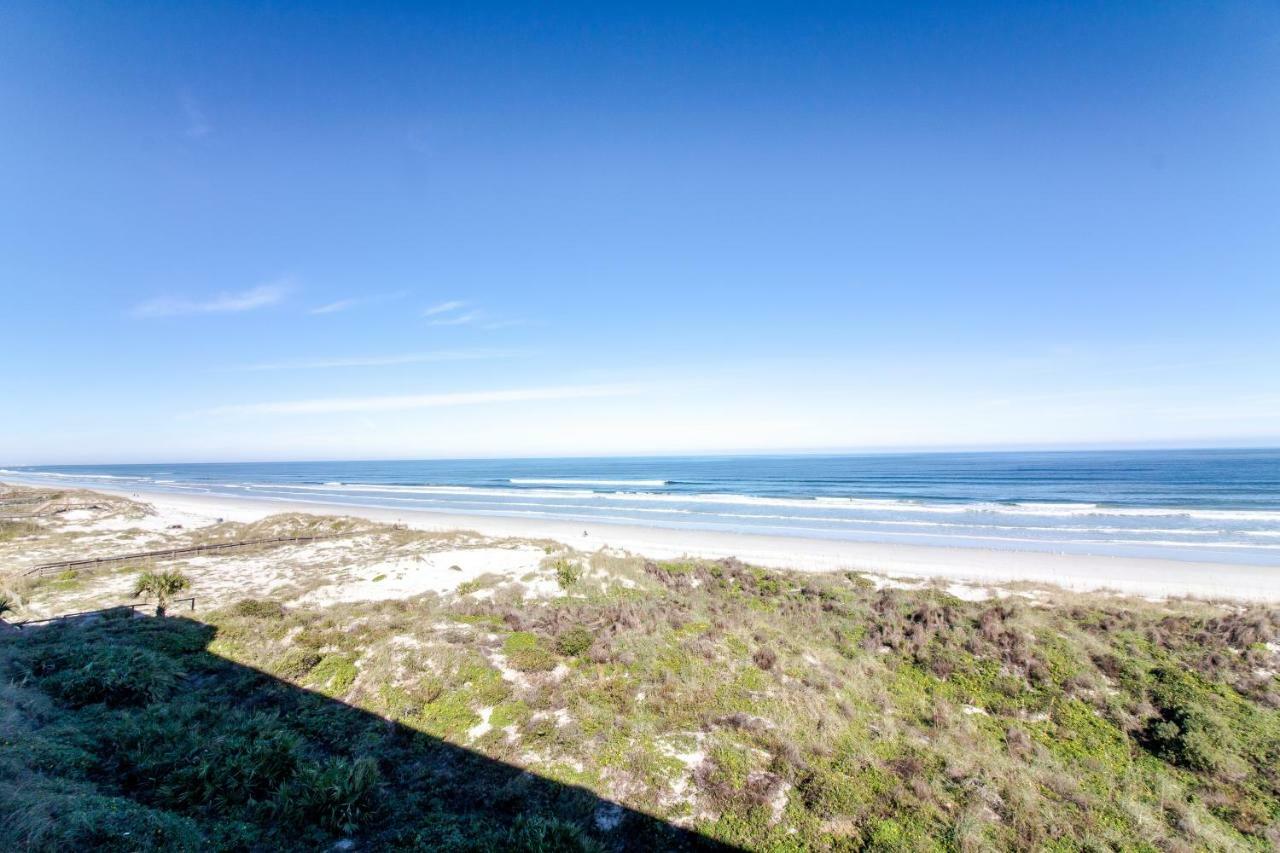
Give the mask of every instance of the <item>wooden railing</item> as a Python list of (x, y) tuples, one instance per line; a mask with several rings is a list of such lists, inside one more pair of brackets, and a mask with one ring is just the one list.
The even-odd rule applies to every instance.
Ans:
[(93, 504), (64, 504), (60, 505), (52, 505), (36, 508), (37, 511), (28, 513), (0, 516), (0, 519), (12, 520), (49, 517), (76, 510), (96, 510), (105, 509), (101, 505)]
[(348, 535), (343, 533), (308, 536), (284, 537), (225, 543), (217, 543), (127, 554), (109, 557), (57, 561), (36, 566), (23, 573), (27, 575), (43, 575), (51, 572), (74, 571), (114, 563), (141, 560), (167, 559), (209, 552), (281, 544), (302, 543), (337, 538)]
[(10, 506), (42, 502), (50, 499), (48, 495), (31, 495), (33, 496), (0, 499), (0, 506)]
[[(8, 623), (11, 627), (21, 630), (25, 628), (48, 624), (60, 621), (81, 618), (127, 610), (133, 615), (137, 613), (139, 608), (158, 607), (155, 603), (139, 602), (131, 604), (123, 604), (95, 610), (75, 612), (36, 620), (27, 620), (22, 622)], [(175, 605), (187, 604), (185, 610), (194, 611), (195, 607), (195, 597), (171, 600), (166, 605), (166, 612), (173, 609)]]

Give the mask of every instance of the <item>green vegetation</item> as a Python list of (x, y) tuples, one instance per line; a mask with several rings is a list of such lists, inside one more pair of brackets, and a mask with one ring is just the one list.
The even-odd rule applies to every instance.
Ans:
[(135, 597), (152, 597), (156, 600), (157, 608), (157, 615), (163, 615), (167, 604), (176, 594), (189, 587), (190, 581), (180, 572), (175, 570), (161, 572), (145, 571), (139, 575), (133, 593)]
[(456, 589), (457, 595), (467, 595), (484, 588), (485, 584), (477, 578), (461, 582)]
[(553, 669), (556, 664), (555, 656), (544, 647), (542, 641), (537, 635), (527, 632), (515, 632), (508, 636), (503, 645), (503, 649), (510, 663), (515, 669), (525, 671), (543, 671)]
[(231, 612), (236, 616), (263, 619), (278, 619), (284, 617), (284, 607), (280, 602), (267, 599), (242, 599), (232, 606)]
[(1280, 611), (1261, 607), (1050, 593), (969, 602), (928, 587), (880, 590), (858, 574), (800, 575), (721, 561), (648, 562), (630, 557), (573, 554), (545, 564), (573, 594), (538, 598), (516, 581), (492, 575), (456, 594), (310, 608), (250, 598), (192, 621), (111, 618), (0, 637), (0, 845), (7, 849), (322, 849), (348, 837), (362, 850), (634, 850), (720, 844), (767, 850), (1269, 850), (1280, 846)]
[(567, 590), (575, 585), (579, 581), (582, 576), (582, 567), (577, 563), (567, 560), (556, 560), (555, 567), (558, 585), (563, 589)]
[(308, 682), (330, 696), (343, 696), (354, 682), (357, 675), (356, 666), (350, 658), (340, 654), (330, 654), (320, 659), (307, 673)]
[(594, 642), (594, 638), (591, 632), (582, 626), (574, 626), (560, 635), (556, 642), (556, 648), (559, 653), (568, 657), (579, 657), (588, 651)]
[[(390, 729), (384, 719), (205, 652), (217, 629), (184, 618), (154, 619), (120, 615), (80, 624), (58, 624), (0, 641), (0, 848), (40, 851), (92, 849), (117, 851), (318, 850), (345, 838), (357, 841), (357, 849), (503, 851), (591, 851), (609, 849), (597, 839), (596, 810), (610, 806), (582, 790), (561, 787), (410, 729)], [(679, 848), (689, 846), (670, 827), (636, 814), (626, 818), (640, 848)], [(349, 671), (345, 659), (330, 655), (311, 668), (324, 670), (330, 686)], [(229, 609), (226, 618), (262, 621)], [(463, 702), (451, 701), (456, 712), (470, 714)], [(523, 719), (518, 707), (511, 707), (507, 719)], [(441, 719), (437, 711), (424, 711), (422, 719)]]

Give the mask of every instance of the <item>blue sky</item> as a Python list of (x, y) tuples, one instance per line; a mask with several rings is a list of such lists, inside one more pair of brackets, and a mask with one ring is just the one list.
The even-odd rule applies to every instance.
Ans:
[(1074, 4), (522, 4), (10, 3), (0, 10), (0, 463), (27, 463), (831, 449), (1280, 444), (1280, 8), (1273, 2)]

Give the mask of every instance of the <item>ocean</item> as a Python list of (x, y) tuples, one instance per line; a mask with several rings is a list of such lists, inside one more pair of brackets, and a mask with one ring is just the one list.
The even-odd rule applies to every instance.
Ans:
[(37, 466), (0, 469), (0, 475), (28, 481), (303, 502), (324, 506), (372, 506), (491, 516), (525, 517), (859, 541), (1198, 560), (1280, 566), (1280, 449), (1219, 450), (953, 453), (238, 463)]

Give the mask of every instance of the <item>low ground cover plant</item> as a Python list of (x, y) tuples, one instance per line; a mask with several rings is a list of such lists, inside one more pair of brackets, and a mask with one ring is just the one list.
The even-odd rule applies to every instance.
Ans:
[(881, 589), (859, 574), (802, 575), (723, 561), (656, 562), (600, 555), (573, 558), (584, 570), (568, 595), (533, 597), (516, 581), (491, 578), (485, 592), (311, 608), (252, 598), (194, 619), (104, 618), (0, 639), (0, 842), (11, 849), (317, 849), (347, 838), (365, 849), (602, 850), (675, 848), (946, 850), (1025, 849), (1274, 849), (1280, 839), (1280, 613), (1265, 607), (1175, 601), (1156, 603), (1037, 590), (1025, 595), (966, 601), (935, 588)]

